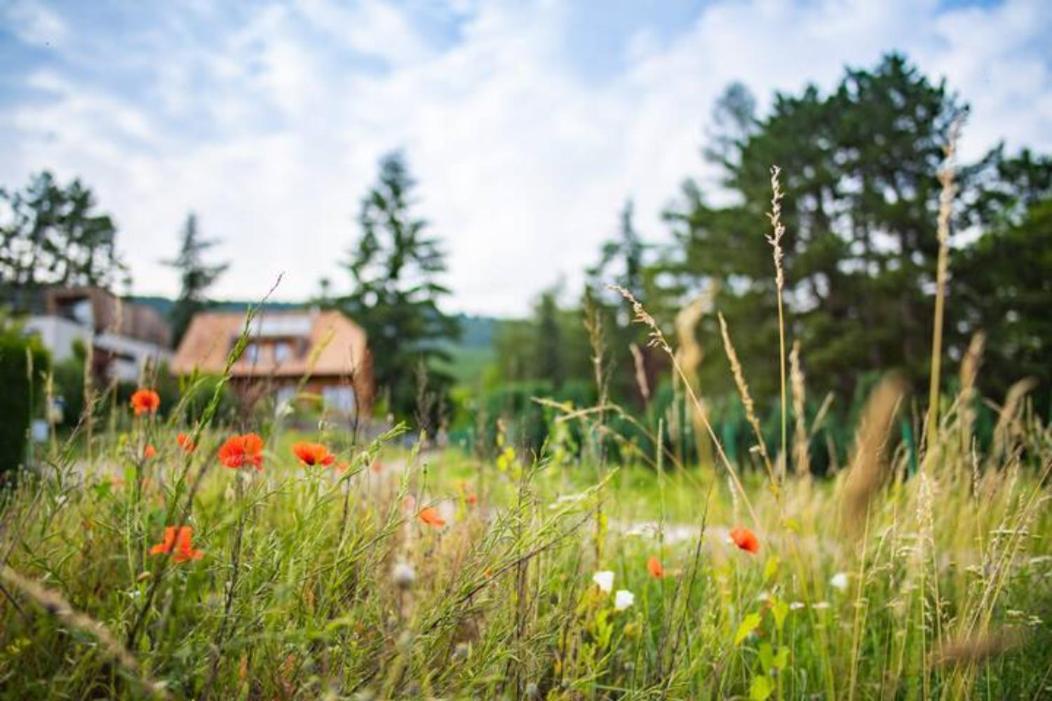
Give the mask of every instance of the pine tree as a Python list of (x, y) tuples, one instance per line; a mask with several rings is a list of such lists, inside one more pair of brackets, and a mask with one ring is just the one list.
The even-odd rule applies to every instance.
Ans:
[(202, 239), (199, 234), (197, 216), (191, 212), (187, 217), (182, 233), (180, 248), (176, 257), (164, 263), (180, 272), (180, 292), (170, 313), (173, 329), (173, 341), (177, 345), (185, 333), (194, 315), (208, 307), (207, 291), (228, 268), (229, 263), (207, 264), (204, 260), (205, 252), (216, 245), (219, 241)]
[[(450, 292), (439, 280), (446, 270), (445, 257), (438, 238), (429, 235), (427, 222), (412, 215), (415, 181), (411, 178), (403, 154), (395, 151), (381, 159), (378, 180), (363, 200), (358, 220), (361, 232), (347, 265), (354, 285), (353, 292), (335, 303), (366, 330), (374, 364), (374, 374), (379, 393), (388, 397), (390, 411), (398, 418), (413, 417), (420, 403), (417, 393), (420, 366), (426, 369), (428, 391), (438, 397), (429, 403), (437, 409), (444, 404), (442, 398), (452, 379), (436, 367), (438, 361), (448, 361), (447, 343), (459, 337), (459, 325), (456, 319), (440, 310), (439, 303)], [(432, 413), (424, 429), (434, 429), (439, 418)]]

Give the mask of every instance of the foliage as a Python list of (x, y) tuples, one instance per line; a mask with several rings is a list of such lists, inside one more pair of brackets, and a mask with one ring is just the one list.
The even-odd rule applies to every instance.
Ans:
[(0, 438), (0, 483), (7, 481), (12, 473), (25, 463), (26, 451), (30, 420), (42, 415), (41, 407), (44, 383), (48, 373), (50, 359), (48, 353), (35, 338), (24, 336), (18, 326), (0, 319), (0, 385), (3, 389), (0, 393)]
[(208, 307), (207, 291), (225, 271), (230, 263), (208, 264), (203, 260), (206, 251), (216, 245), (219, 241), (202, 239), (199, 233), (196, 214), (190, 213), (184, 226), (179, 251), (176, 257), (164, 264), (177, 270), (180, 276), (180, 291), (170, 312), (173, 331), (173, 343), (177, 346), (189, 325), (193, 315)]
[(445, 258), (438, 239), (427, 234), (427, 222), (412, 215), (414, 181), (411, 177), (402, 154), (395, 152), (381, 159), (378, 181), (363, 200), (358, 220), (362, 233), (353, 250), (348, 266), (355, 288), (335, 303), (366, 330), (373, 359), (375, 380), (380, 391), (388, 395), (388, 406), (397, 418), (411, 417), (420, 407), (419, 369), (424, 368), (428, 392), (437, 398), (424, 426), (433, 432), (438, 420), (437, 411), (451, 382), (448, 374), (436, 368), (436, 361), (449, 361), (444, 343), (459, 336), (457, 319), (442, 312), (438, 302), (450, 292), (438, 281), (446, 269)]
[(96, 201), (93, 192), (76, 179), (64, 186), (57, 182), (50, 172), (45, 171), (33, 176), (23, 190), (12, 192), (0, 189), (0, 210), (6, 217), (0, 224), (0, 280), (15, 290), (31, 289), (43, 285), (96, 285), (106, 287), (126, 277), (127, 271), (116, 250), (116, 226), (108, 214), (96, 212)]

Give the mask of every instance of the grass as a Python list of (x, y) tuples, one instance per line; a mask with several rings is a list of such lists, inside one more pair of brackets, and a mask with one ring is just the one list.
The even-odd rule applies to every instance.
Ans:
[[(364, 446), (341, 445), (344, 435), (320, 433), (347, 468), (305, 468), (289, 452), (296, 435), (273, 428), (261, 472), (220, 467), (214, 455), (223, 434), (203, 432), (194, 454), (181, 453), (172, 428), (148, 418), (125, 421), (126, 429), (100, 435), (93, 465), (57, 451), (37, 478), (24, 480), (4, 504), (4, 596), (0, 605), (0, 688), (5, 698), (136, 698), (153, 695), (183, 698), (500, 698), (809, 698), (1031, 698), (1050, 693), (1052, 599), (1052, 526), (1043, 485), (1052, 453), (1049, 430), (1017, 418), (1004, 463), (974, 466), (954, 453), (959, 428), (950, 412), (940, 461), (912, 480), (896, 458), (858, 523), (843, 522), (848, 471), (825, 483), (790, 478), (776, 495), (757, 472), (742, 479), (759, 520), (752, 524), (721, 473), (707, 468), (664, 473), (632, 466), (606, 470), (559, 460), (557, 449), (538, 463), (511, 455), (485, 462), (454, 451), (413, 453), (376, 443)], [(147, 552), (163, 535), (183, 468), (203, 474), (187, 519), (204, 558), (180, 563)], [(634, 605), (620, 611), (591, 578), (599, 570), (614, 571), (614, 588), (634, 593)], [(729, 527), (749, 522), (762, 543), (755, 556), (727, 542)], [(436, 504), (448, 522), (441, 529), (423, 524), (415, 515), (424, 504)], [(656, 580), (645, 568), (648, 557), (659, 557), (667, 576)], [(137, 457), (147, 441), (159, 450), (149, 461)], [(141, 635), (128, 636), (141, 615)]]

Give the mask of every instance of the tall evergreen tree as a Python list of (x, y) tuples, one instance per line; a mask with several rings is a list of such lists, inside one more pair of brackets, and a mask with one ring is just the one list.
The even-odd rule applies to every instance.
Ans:
[(180, 272), (180, 292), (170, 313), (173, 329), (173, 341), (177, 345), (186, 331), (193, 316), (208, 306), (207, 291), (228, 268), (229, 263), (207, 264), (204, 259), (206, 251), (216, 245), (219, 241), (202, 239), (198, 229), (198, 221), (195, 214), (189, 213), (181, 234), (180, 248), (176, 257), (164, 263)]
[[(399, 418), (413, 417), (419, 403), (417, 393), (419, 369), (422, 363), (428, 374), (427, 383), (430, 392), (445, 394), (452, 378), (436, 368), (436, 361), (450, 359), (445, 345), (459, 336), (459, 325), (456, 318), (443, 312), (438, 304), (450, 291), (439, 281), (446, 270), (445, 256), (438, 238), (428, 234), (428, 223), (412, 214), (414, 182), (401, 152), (394, 152), (381, 159), (378, 180), (363, 200), (358, 220), (361, 231), (347, 266), (354, 284), (354, 290), (336, 303), (367, 331), (374, 362), (374, 375), (380, 393), (388, 397), (390, 410)], [(439, 417), (432, 415), (426, 428), (434, 429)], [(437, 409), (443, 401), (430, 402)]]

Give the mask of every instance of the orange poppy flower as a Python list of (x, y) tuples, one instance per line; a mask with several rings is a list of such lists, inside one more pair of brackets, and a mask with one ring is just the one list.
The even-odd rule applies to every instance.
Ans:
[(383, 465), (378, 456), (371, 464), (370, 468), (373, 473), (378, 474), (383, 471)]
[(760, 547), (760, 543), (756, 535), (750, 529), (739, 526), (734, 528), (730, 532), (730, 537), (734, 544), (741, 549), (753, 554), (759, 553)]
[(443, 519), (436, 508), (428, 506), (420, 510), (418, 514), (420, 521), (434, 528), (442, 528), (446, 523), (445, 519)]
[(144, 459), (150, 459), (156, 456), (157, 452), (155, 448), (152, 444), (147, 444), (144, 449), (143, 455)]
[(177, 564), (190, 560), (195, 560), (203, 558), (203, 551), (192, 548), (192, 529), (189, 525), (179, 527), (166, 527), (163, 541), (153, 546), (150, 550), (150, 555), (165, 554), (172, 554), (173, 559)]
[(655, 556), (651, 556), (648, 560), (646, 564), (647, 569), (650, 575), (655, 578), (661, 578), (665, 576), (665, 571), (659, 559)]
[(262, 471), (262, 454), (263, 442), (261, 437), (253, 432), (242, 435), (234, 435), (228, 438), (219, 451), (218, 456), (221, 463), (228, 468), (237, 469), (247, 465), (253, 465), (257, 470)]
[(190, 453), (194, 451), (196, 447), (190, 435), (183, 432), (177, 433), (176, 442), (186, 453)]
[(473, 492), (466, 494), (465, 499), (467, 504), (471, 506), (476, 506), (478, 502), (478, 496)]
[(328, 452), (327, 448), (320, 443), (298, 442), (292, 446), (292, 450), (296, 457), (306, 466), (329, 466), (334, 462), (335, 456)]
[(140, 388), (132, 394), (130, 402), (136, 416), (140, 416), (147, 413), (152, 414), (156, 413), (160, 405), (160, 398), (157, 392), (151, 389)]

